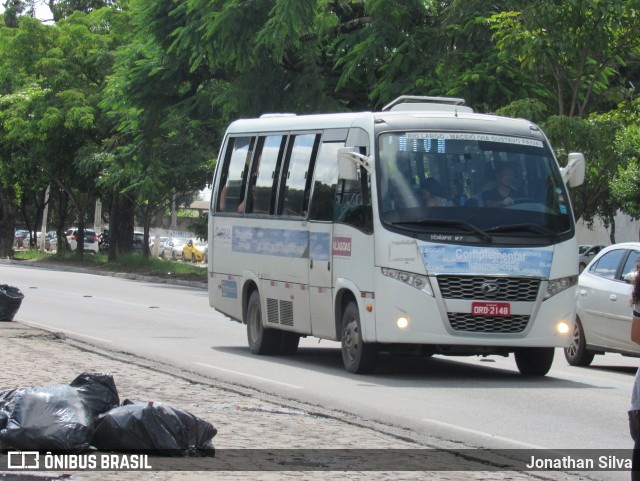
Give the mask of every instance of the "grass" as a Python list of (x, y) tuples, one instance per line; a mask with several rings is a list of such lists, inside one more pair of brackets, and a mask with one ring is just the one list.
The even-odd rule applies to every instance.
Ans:
[(60, 264), (94, 269), (102, 271), (123, 272), (162, 277), (174, 277), (207, 282), (207, 270), (205, 266), (162, 259), (155, 257), (146, 258), (142, 255), (135, 253), (118, 255), (116, 261), (110, 262), (105, 254), (93, 254), (85, 253), (81, 260), (75, 252), (58, 253), (52, 254), (35, 249), (15, 251), (15, 259), (50, 265)]

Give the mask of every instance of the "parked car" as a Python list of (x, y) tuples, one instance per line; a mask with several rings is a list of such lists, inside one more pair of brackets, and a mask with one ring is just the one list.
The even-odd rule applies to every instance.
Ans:
[[(157, 252), (155, 252), (155, 255), (162, 257), (162, 252), (164, 244), (169, 240), (169, 237), (163, 236), (159, 236), (158, 239), (158, 243)], [(156, 240), (156, 236), (150, 236), (149, 242), (151, 255), (154, 255), (154, 249)]]
[(182, 251), (184, 246), (188, 240), (187, 238), (178, 238), (172, 237), (163, 245), (161, 250), (160, 257), (176, 260), (182, 258)]
[(99, 246), (99, 252), (104, 254), (108, 253), (109, 247), (109, 231), (107, 230), (103, 230), (103, 232), (98, 236), (99, 238), (98, 242)]
[(29, 245), (29, 238), (30, 240), (29, 231), (27, 230), (16, 230), (14, 236), (14, 245), (16, 248), (20, 248), (25, 247)]
[(631, 319), (630, 299), (632, 288), (633, 273), (636, 269), (637, 260), (640, 256), (640, 242), (631, 242), (612, 245), (603, 249), (596, 255), (588, 266), (579, 276), (578, 285), (577, 313), (574, 328), (572, 343), (565, 351), (565, 356), (569, 364), (576, 366), (589, 366), (595, 355), (611, 352), (634, 357), (640, 357), (640, 346), (630, 340)]
[[(97, 253), (99, 252), (99, 247), (98, 238), (94, 230), (88, 229), (84, 229), (84, 250), (87, 251)], [(69, 247), (71, 251), (75, 251), (77, 247), (77, 233), (78, 229), (74, 227), (67, 230), (66, 235), (67, 240)]]
[(143, 252), (144, 234), (145, 233), (139, 232), (134, 232), (133, 235), (133, 248), (134, 252), (138, 252), (141, 253)]
[(182, 256), (183, 261), (199, 262), (203, 262), (205, 259), (205, 249), (207, 246), (207, 242), (198, 239), (192, 238), (187, 241), (183, 247)]
[(579, 265), (579, 272), (582, 272), (584, 269), (594, 257), (601, 250), (607, 246), (603, 245), (579, 245), (579, 255), (578, 259)]
[(47, 245), (46, 250), (51, 251), (57, 251), (58, 247), (58, 240), (57, 236), (55, 237), (53, 237), (48, 240), (48, 244), (45, 245)]
[(57, 250), (57, 232), (55, 231), (49, 231), (45, 234), (45, 238), (44, 249), (48, 251)]
[[(132, 244), (133, 252), (141, 253), (143, 251), (144, 233), (135, 231), (133, 234), (133, 239)], [(99, 236), (99, 252), (104, 253), (108, 253), (109, 247), (109, 239), (110, 239), (108, 230), (104, 230)]]

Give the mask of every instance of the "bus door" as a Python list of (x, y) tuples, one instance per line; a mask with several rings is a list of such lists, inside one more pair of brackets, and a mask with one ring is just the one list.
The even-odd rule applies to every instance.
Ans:
[(338, 150), (344, 146), (347, 133), (347, 129), (333, 129), (325, 131), (319, 149), (315, 167), (311, 202), (309, 212), (309, 257), (308, 261), (309, 275), (309, 294), (311, 325), (311, 334), (317, 337), (332, 339), (336, 339), (337, 334), (335, 330), (332, 281), (333, 275), (332, 249), (333, 229), (333, 219), (335, 203), (336, 187), (338, 180), (338, 164), (337, 160)]

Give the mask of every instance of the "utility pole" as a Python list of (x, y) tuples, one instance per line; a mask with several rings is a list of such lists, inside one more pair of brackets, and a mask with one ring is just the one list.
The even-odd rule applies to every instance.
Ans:
[[(50, 191), (50, 185), (48, 185), (45, 194), (45, 199), (43, 213), (42, 217), (41, 232), (40, 242), (39, 240), (38, 246), (40, 250), (45, 250), (45, 238), (47, 230), (48, 214), (49, 203)], [(37, 241), (37, 234), (36, 239)]]

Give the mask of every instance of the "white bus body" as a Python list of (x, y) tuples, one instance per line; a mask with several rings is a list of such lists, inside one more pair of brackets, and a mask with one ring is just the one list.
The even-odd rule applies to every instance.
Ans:
[(249, 347), (256, 354), (294, 354), (301, 335), (340, 341), (346, 370), (361, 373), (373, 370), (379, 352), (413, 351), (427, 355), (514, 355), (522, 374), (545, 375), (551, 366), (554, 348), (568, 346), (573, 329), (578, 262), (574, 221), (566, 186), (580, 185), (585, 174), (582, 154), (570, 154), (568, 166), (561, 170), (542, 131), (529, 121), (473, 113), (458, 100), (402, 98), (381, 112), (297, 116), (288, 114), (236, 121), (228, 127), (216, 167), (209, 222), (209, 304), (232, 319), (246, 323)]

